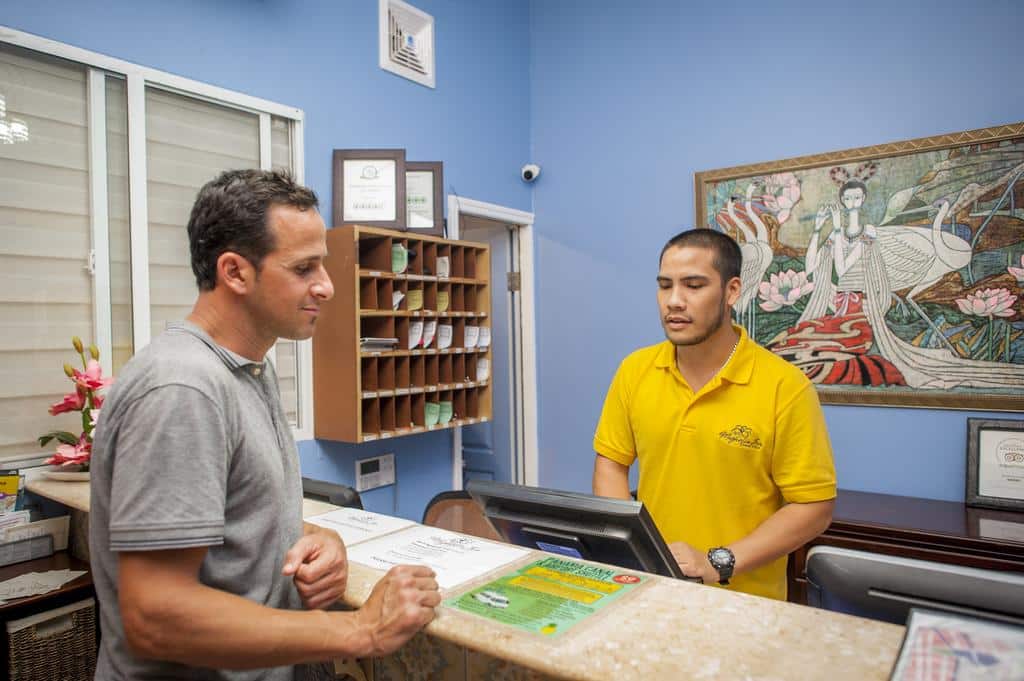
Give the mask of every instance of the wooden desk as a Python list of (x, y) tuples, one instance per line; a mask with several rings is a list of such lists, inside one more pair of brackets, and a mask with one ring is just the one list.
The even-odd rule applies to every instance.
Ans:
[(822, 535), (791, 555), (789, 565), (789, 601), (802, 604), (807, 604), (806, 558), (811, 547), (822, 545), (999, 571), (1024, 572), (1024, 513), (968, 508), (963, 503), (863, 492), (839, 490), (832, 523)]

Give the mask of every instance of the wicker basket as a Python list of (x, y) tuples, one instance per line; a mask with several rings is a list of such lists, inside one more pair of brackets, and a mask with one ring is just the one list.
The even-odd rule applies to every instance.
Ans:
[(96, 663), (96, 611), (94, 599), (90, 598), (73, 604), (6, 623), (9, 648), (9, 678), (13, 681), (92, 681)]

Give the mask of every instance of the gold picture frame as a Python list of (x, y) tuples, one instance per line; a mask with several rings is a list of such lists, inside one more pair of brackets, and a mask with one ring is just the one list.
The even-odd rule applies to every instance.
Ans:
[(723, 230), (738, 239), (744, 254), (743, 291), (735, 309), (737, 321), (760, 343), (799, 367), (816, 383), (824, 403), (1018, 411), (1024, 406), (1024, 122), (963, 132), (695, 173), (696, 226)]

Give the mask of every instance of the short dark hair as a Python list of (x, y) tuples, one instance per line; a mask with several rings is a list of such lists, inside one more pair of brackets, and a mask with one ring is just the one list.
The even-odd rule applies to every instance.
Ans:
[(866, 185), (863, 181), (856, 179), (851, 179), (842, 184), (838, 191), (838, 195), (841, 200), (844, 193), (849, 190), (854, 189), (861, 189), (864, 193), (866, 197), (867, 194), (867, 189)]
[(312, 190), (296, 182), (289, 172), (282, 170), (227, 170), (200, 188), (187, 225), (191, 256), (191, 264), (199, 291), (213, 290), (216, 284), (216, 263), (221, 254), (228, 251), (236, 252), (248, 260), (259, 271), (264, 257), (275, 248), (274, 236), (267, 223), (267, 213), (272, 205), (285, 205), (304, 210), (318, 207), (318, 198)]
[(719, 273), (723, 284), (733, 278), (741, 276), (742, 260), (742, 255), (738, 244), (731, 236), (713, 229), (703, 228), (696, 228), (683, 231), (670, 238), (663, 248), (659, 257), (659, 267), (665, 253), (669, 248), (678, 247), (692, 247), (708, 249), (714, 251), (713, 266)]

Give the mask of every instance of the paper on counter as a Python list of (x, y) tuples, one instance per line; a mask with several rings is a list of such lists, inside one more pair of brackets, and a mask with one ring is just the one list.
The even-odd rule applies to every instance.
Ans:
[(326, 513), (306, 518), (306, 522), (336, 531), (341, 537), (346, 546), (351, 546), (358, 543), (376, 538), (414, 524), (413, 522), (405, 519), (392, 517), (358, 509), (343, 507)]
[(392, 310), (398, 310), (400, 306), (402, 300), (405, 296), (404, 292), (398, 291), (393, 291), (392, 298)]
[(450, 295), (448, 291), (437, 291), (437, 312), (444, 312), (448, 310), (450, 301)]
[(444, 400), (439, 402), (439, 423), (446, 424), (451, 421), (453, 414), (453, 403), (449, 400)]
[(36, 572), (26, 573), (0, 583), (0, 601), (4, 601), (47, 593), (54, 590), (86, 573), (85, 571), (74, 571), (67, 569), (42, 572)]
[(438, 340), (438, 349), (444, 349), (448, 348), (452, 345), (453, 328), (452, 324), (441, 324), (437, 326)]
[(528, 554), (527, 550), (509, 545), (496, 543), (436, 528), (417, 525), (352, 547), (348, 552), (348, 560), (372, 568), (386, 571), (395, 565), (404, 564), (426, 565), (435, 571), (438, 584), (442, 589), (451, 589), (514, 561)]
[(465, 328), (465, 343), (464, 347), (468, 349), (476, 347), (479, 339), (480, 327), (473, 325), (467, 325)]
[(490, 327), (484, 326), (479, 328), (479, 333), (478, 346), (481, 348), (485, 348), (489, 346), (491, 338)]
[(422, 320), (412, 320), (409, 327), (408, 349), (416, 348), (422, 341), (423, 337), (423, 330), (424, 324)]

